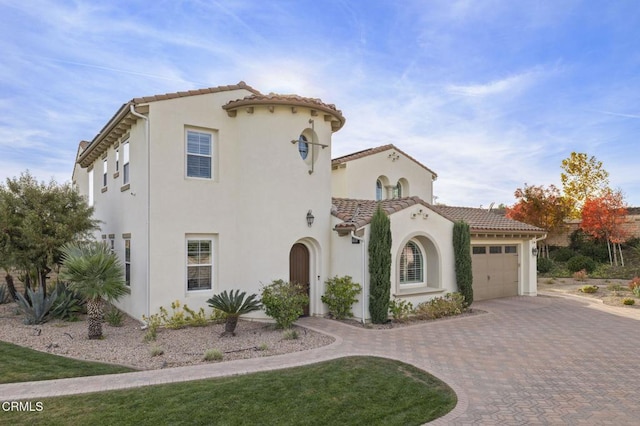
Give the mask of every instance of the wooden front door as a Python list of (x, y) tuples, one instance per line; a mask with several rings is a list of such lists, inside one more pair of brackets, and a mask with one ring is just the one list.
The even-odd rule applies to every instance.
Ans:
[[(296, 243), (293, 246), (290, 252), (290, 274), (289, 281), (303, 285), (308, 296), (310, 296), (310, 267), (309, 250), (304, 244)], [(303, 309), (303, 315), (305, 316), (309, 315), (309, 303)]]

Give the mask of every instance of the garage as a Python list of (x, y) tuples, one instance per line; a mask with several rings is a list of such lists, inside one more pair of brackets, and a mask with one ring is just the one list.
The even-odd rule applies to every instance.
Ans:
[(472, 245), (472, 261), (473, 283), (474, 300), (478, 301), (482, 300), (513, 296), (517, 296), (519, 293), (518, 289), (519, 285), (519, 264), (518, 245), (507, 244), (491, 244), (475, 245)]

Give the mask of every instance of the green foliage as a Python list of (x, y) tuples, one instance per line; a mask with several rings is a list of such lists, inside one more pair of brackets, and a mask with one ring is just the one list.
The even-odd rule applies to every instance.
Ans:
[(368, 247), (369, 261), (368, 259), (370, 279), (369, 304), (369, 312), (373, 323), (384, 323), (388, 321), (388, 315), (390, 295), (391, 248), (392, 244), (392, 238), (390, 228), (390, 221), (379, 204), (370, 223), (370, 235)]
[(470, 241), (470, 227), (466, 222), (462, 221), (454, 222), (453, 233), (453, 241), (455, 264), (456, 280), (459, 292), (463, 295), (466, 305), (469, 306), (473, 303), (473, 291), (472, 284), (473, 280), (472, 271), (471, 248)]
[(321, 296), (322, 302), (328, 305), (330, 315), (337, 319), (343, 319), (353, 317), (352, 306), (357, 300), (355, 296), (361, 293), (361, 287), (359, 283), (352, 282), (352, 277), (348, 276), (340, 277), (336, 276), (325, 281), (326, 287), (325, 294)]
[(283, 335), (283, 339), (286, 340), (296, 340), (299, 338), (299, 334), (297, 330), (292, 329), (288, 329), (284, 331)]
[(590, 294), (595, 293), (598, 291), (599, 287), (595, 285), (584, 285), (586, 286), (582, 286), (579, 290), (581, 292)]
[(56, 287), (57, 297), (51, 310), (51, 317), (67, 321), (76, 321), (84, 309), (84, 302), (82, 298), (78, 293), (71, 290), (68, 287), (64, 282), (58, 281)]
[(635, 299), (631, 298), (624, 298), (622, 302), (623, 302), (624, 305), (634, 305), (635, 303)]
[(546, 273), (550, 271), (553, 267), (553, 262), (551, 259), (543, 258), (538, 258), (537, 261), (537, 271), (541, 273)]
[(45, 295), (43, 287), (41, 285), (35, 292), (30, 288), (26, 288), (27, 295), (26, 299), (22, 294), (18, 293), (16, 295), (19, 310), (25, 315), (24, 324), (40, 324), (47, 321), (51, 309), (57, 297), (56, 290), (48, 295)]
[(220, 350), (216, 349), (210, 349), (205, 351), (203, 358), (203, 360), (208, 361), (221, 361), (223, 358), (223, 354)]
[(158, 328), (162, 325), (162, 320), (159, 314), (153, 314), (148, 317), (144, 315), (142, 317), (143, 321), (147, 324), (147, 331), (144, 337), (144, 341), (147, 342), (155, 341), (157, 338), (157, 332)]
[(566, 262), (577, 254), (570, 247), (561, 247), (551, 251), (550, 256), (552, 260), (559, 262)]
[(149, 335), (148, 340), (155, 340), (155, 335), (158, 328), (162, 326), (171, 329), (180, 329), (189, 326), (206, 326), (208, 322), (204, 309), (200, 308), (197, 312), (189, 308), (186, 304), (182, 305), (178, 299), (171, 303), (171, 314), (163, 305), (159, 309), (159, 313), (148, 316), (143, 315), (142, 320), (148, 325), (149, 329), (148, 333)]
[(429, 301), (421, 303), (416, 307), (415, 312), (417, 318), (422, 320), (429, 319), (434, 319), (449, 316), (458, 315), (462, 313), (466, 310), (466, 305), (463, 294), (458, 293), (449, 293), (442, 297), (438, 297), (434, 298)]
[(598, 262), (609, 262), (609, 255), (606, 242), (598, 240), (587, 234), (583, 231), (579, 229), (570, 234), (570, 248), (579, 254), (589, 257)]
[(309, 303), (309, 298), (304, 287), (296, 283), (287, 282), (283, 280), (275, 280), (269, 285), (263, 287), (261, 294), (261, 298), (267, 315), (275, 320), (278, 328), (290, 328), (293, 323), (303, 314), (303, 307)]
[(124, 314), (118, 309), (115, 306), (111, 305), (109, 310), (105, 312), (104, 318), (107, 323), (108, 324), (113, 327), (119, 327), (123, 325), (124, 321)]
[(10, 298), (9, 297), (9, 291), (6, 285), (4, 284), (0, 284), (0, 304), (8, 303)]
[(257, 294), (253, 294), (246, 298), (246, 292), (240, 293), (240, 290), (232, 290), (228, 294), (226, 290), (218, 294), (207, 300), (207, 303), (213, 308), (224, 313), (226, 318), (225, 325), (225, 334), (230, 335), (234, 335), (239, 316), (248, 313), (259, 310), (263, 307), (257, 299)]
[(398, 322), (402, 322), (406, 321), (413, 312), (413, 304), (405, 300), (399, 299), (392, 299), (389, 304), (389, 311), (391, 314), (393, 319)]
[(574, 273), (579, 271), (584, 270), (588, 273), (594, 272), (597, 266), (596, 262), (592, 259), (586, 256), (582, 255), (577, 255), (570, 259), (567, 263), (567, 268), (570, 272)]
[(53, 180), (47, 184), (39, 182), (26, 171), (19, 178), (7, 179), (5, 185), (0, 184), (0, 230), (0, 258), (4, 266), (12, 266), (20, 270), (33, 272), (38, 276), (40, 285), (44, 286), (46, 294), (46, 277), (55, 265), (60, 263), (62, 246), (74, 240), (87, 236), (90, 231), (97, 228), (97, 221), (92, 219), (93, 208), (88, 206), (85, 200), (69, 184), (59, 185)]
[(199, 327), (206, 326), (208, 322), (204, 309), (200, 308), (197, 312), (191, 309), (185, 304), (183, 308), (186, 314), (186, 319), (189, 326), (195, 327)]
[(154, 357), (159, 356), (164, 354), (164, 350), (161, 347), (157, 346), (153, 346), (150, 351), (151, 358), (152, 357)]

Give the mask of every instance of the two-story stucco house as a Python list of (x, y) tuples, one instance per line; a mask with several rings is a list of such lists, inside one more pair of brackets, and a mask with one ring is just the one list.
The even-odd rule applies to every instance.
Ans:
[[(371, 216), (379, 201), (390, 216), (393, 239), (392, 294), (416, 302), (456, 290), (452, 241), (453, 221), (463, 219), (472, 225), (474, 265), (477, 257), (492, 277), (494, 267), (509, 263), (507, 275), (477, 282), (480, 299), (515, 294), (536, 294), (535, 257), (530, 253), (542, 230), (503, 218), (500, 224), (490, 223), (494, 215), (483, 210), (431, 206), (435, 173), (391, 144), (331, 160), (332, 134), (345, 125), (345, 118), (335, 106), (313, 98), (261, 93), (242, 82), (233, 85), (133, 99), (122, 106), (92, 141), (81, 141), (73, 174), (73, 183), (95, 208), (95, 216), (102, 224), (95, 237), (105, 239), (122, 259), (131, 293), (118, 303), (121, 308), (138, 319), (177, 299), (193, 308), (206, 307), (206, 300), (219, 291), (237, 289), (258, 294), (262, 285), (281, 278), (306, 284), (311, 301), (305, 312), (315, 316), (327, 312), (321, 301), (325, 280), (336, 275), (350, 275), (366, 289), (354, 310), (357, 317), (367, 317), (367, 243)], [(504, 288), (496, 290), (498, 280)]]

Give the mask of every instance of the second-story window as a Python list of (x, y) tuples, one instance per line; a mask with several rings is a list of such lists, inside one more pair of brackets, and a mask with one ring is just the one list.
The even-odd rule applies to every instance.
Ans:
[(125, 185), (129, 183), (130, 174), (129, 163), (129, 142), (127, 141), (122, 145), (123, 153), (123, 185)]
[(376, 201), (378, 201), (382, 200), (383, 196), (383, 187), (382, 182), (378, 179), (376, 182)]
[(208, 133), (187, 130), (186, 157), (186, 171), (187, 177), (211, 179), (212, 175), (212, 135)]
[(119, 172), (119, 148), (116, 148), (115, 151), (115, 172)]
[(94, 204), (94, 171), (92, 168), (88, 173), (88, 202), (89, 206), (93, 206)]
[(106, 157), (103, 161), (103, 174), (102, 185), (103, 187), (107, 187), (107, 177), (108, 163)]

